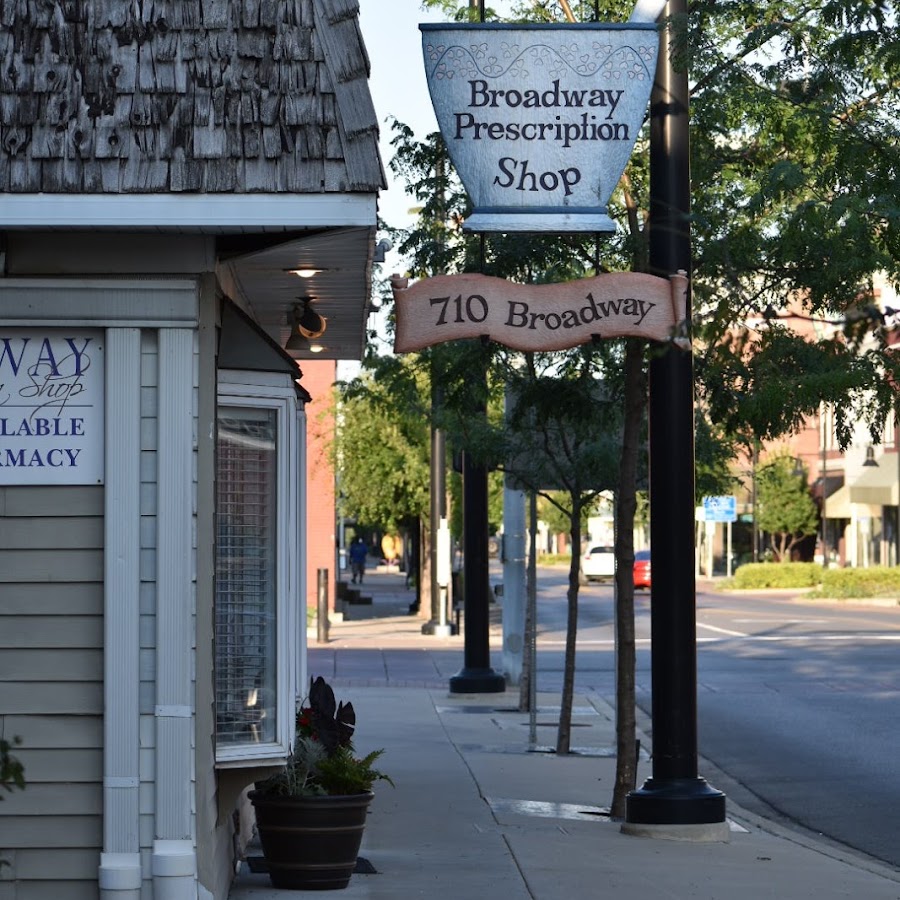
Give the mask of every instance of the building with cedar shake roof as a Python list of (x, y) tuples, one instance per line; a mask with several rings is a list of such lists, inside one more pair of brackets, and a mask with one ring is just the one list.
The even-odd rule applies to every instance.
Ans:
[(0, 5), (0, 734), (20, 736), (28, 789), (6, 796), (0, 819), (0, 855), (10, 863), (0, 879), (0, 898), (225, 898), (248, 827), (244, 790), (284, 761), (292, 738), (294, 703), (306, 683), (304, 615), (305, 391), (302, 360), (362, 358), (376, 233), (377, 193), (385, 185), (356, 0), (157, 0), (134, 4), (101, 0), (4, 0)]

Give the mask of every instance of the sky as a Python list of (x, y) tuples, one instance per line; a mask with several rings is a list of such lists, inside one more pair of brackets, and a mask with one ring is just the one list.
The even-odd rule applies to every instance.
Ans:
[[(380, 149), (390, 188), (380, 194), (379, 209), (381, 217), (392, 226), (407, 226), (411, 220), (409, 209), (416, 205), (415, 199), (405, 195), (402, 185), (393, 182), (388, 166), (393, 153), (390, 143), (392, 132), (386, 119), (392, 116), (410, 126), (419, 139), (438, 129), (426, 84), (421, 44), (420, 22), (447, 21), (442, 12), (421, 10), (421, 0), (360, 0), (360, 24), (371, 65), (370, 88), (381, 130)], [(509, 5), (505, 0), (492, 0), (491, 6), (502, 12)]]
[(389, 189), (381, 193), (379, 205), (380, 216), (392, 226), (406, 226), (411, 218), (408, 211), (417, 201), (405, 195), (401, 185), (392, 182), (388, 164), (393, 152), (389, 142), (392, 136), (390, 125), (386, 121), (391, 115), (410, 126), (419, 139), (438, 128), (426, 86), (418, 22), (443, 20), (440, 13), (421, 11), (420, 0), (360, 0), (360, 23), (371, 65), (370, 88), (381, 131), (380, 146), (382, 159), (389, 181)]
[[(393, 135), (388, 119), (393, 116), (412, 128), (417, 138), (421, 139), (437, 129), (425, 78), (419, 22), (444, 21), (443, 13), (422, 10), (420, 0), (360, 0), (360, 25), (370, 61), (371, 71), (369, 85), (380, 129), (380, 152), (389, 188), (379, 193), (379, 216), (392, 227), (407, 227), (412, 224), (413, 216), (410, 211), (418, 202), (405, 193), (403, 184), (393, 178), (388, 164), (394, 152), (389, 143)], [(406, 272), (406, 265), (399, 253), (392, 251), (387, 254), (384, 265), (376, 266), (376, 276)], [(339, 378), (351, 378), (359, 372), (359, 363), (345, 361), (339, 365)], [(380, 332), (384, 332), (382, 314), (373, 312), (369, 325)], [(380, 352), (388, 351), (388, 347), (382, 346)]]

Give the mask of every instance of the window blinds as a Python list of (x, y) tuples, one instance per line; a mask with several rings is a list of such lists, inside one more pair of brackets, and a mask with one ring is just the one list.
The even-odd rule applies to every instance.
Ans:
[(221, 744), (240, 744), (275, 741), (276, 731), (276, 654), (277, 413), (274, 409), (221, 407), (218, 423), (216, 612), (216, 740)]

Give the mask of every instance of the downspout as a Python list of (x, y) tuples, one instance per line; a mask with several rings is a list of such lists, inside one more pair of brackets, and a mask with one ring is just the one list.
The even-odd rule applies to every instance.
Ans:
[(197, 900), (196, 851), (193, 836), (192, 799), (194, 795), (193, 770), (193, 618), (194, 596), (193, 573), (194, 543), (192, 534), (194, 333), (191, 329), (163, 329), (159, 331), (158, 362), (158, 401), (156, 571), (156, 738), (155, 837), (151, 861), (154, 900)]
[(103, 842), (98, 873), (99, 896), (104, 900), (140, 900), (142, 877), (139, 839), (139, 660), (140, 450), (140, 330), (135, 328), (110, 328), (105, 334), (105, 422), (104, 559), (104, 647)]

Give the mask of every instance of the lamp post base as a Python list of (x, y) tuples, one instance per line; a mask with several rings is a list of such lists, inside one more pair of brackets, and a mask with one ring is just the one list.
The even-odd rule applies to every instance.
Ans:
[(449, 679), (449, 693), (499, 693), (506, 691), (506, 682), (504, 677), (490, 668), (465, 668)]
[[(678, 829), (685, 826), (684, 839), (693, 840), (727, 840), (728, 827), (726, 821), (726, 799), (724, 794), (712, 787), (702, 778), (655, 779), (651, 777), (638, 789), (629, 793), (626, 799), (625, 823), (622, 830), (634, 834), (653, 834), (645, 826), (662, 831), (673, 830), (673, 835), (657, 835), (676, 837)], [(688, 831), (696, 831), (697, 837), (688, 837)], [(705, 833), (718, 836), (701, 837)]]
[(457, 634), (456, 629), (452, 624), (446, 623), (442, 623), (432, 620), (421, 625), (421, 634), (440, 637), (447, 637)]
[(640, 824), (624, 822), (619, 829), (622, 833), (632, 836), (674, 841), (702, 843), (730, 843), (730, 829), (727, 822), (704, 824)]

